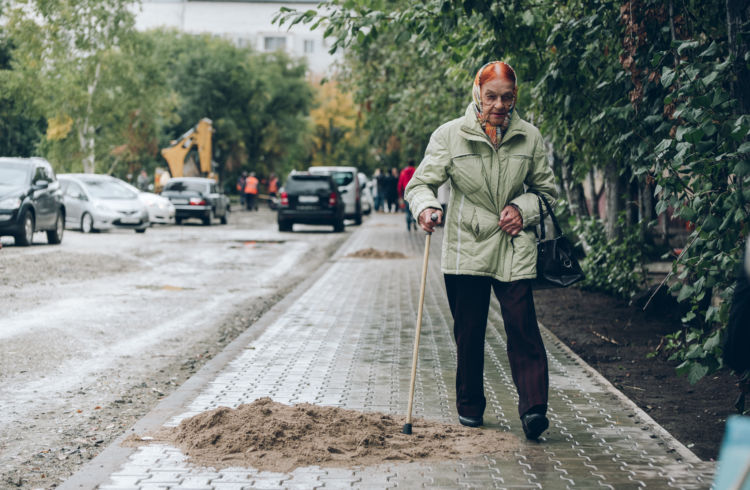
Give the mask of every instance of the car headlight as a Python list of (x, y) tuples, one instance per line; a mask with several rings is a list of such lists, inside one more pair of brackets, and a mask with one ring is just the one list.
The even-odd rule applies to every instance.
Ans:
[(96, 204), (96, 209), (97, 209), (104, 212), (113, 212), (113, 211), (110, 207), (105, 204), (103, 204), (99, 203), (101, 204)]
[(10, 198), (6, 198), (0, 201), (0, 209), (8, 209), (13, 210), (19, 208), (21, 205), (21, 199), (17, 197)]

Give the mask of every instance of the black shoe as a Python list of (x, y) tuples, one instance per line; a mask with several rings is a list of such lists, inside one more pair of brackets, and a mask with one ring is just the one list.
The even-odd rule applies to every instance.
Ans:
[(477, 417), (473, 417), (463, 416), (459, 415), (458, 418), (460, 423), (465, 426), (472, 427), (478, 427), (483, 424), (483, 420), (481, 416)]
[(536, 440), (549, 426), (549, 422), (544, 414), (536, 413), (528, 413), (521, 418), (523, 429), (527, 439), (532, 440)]

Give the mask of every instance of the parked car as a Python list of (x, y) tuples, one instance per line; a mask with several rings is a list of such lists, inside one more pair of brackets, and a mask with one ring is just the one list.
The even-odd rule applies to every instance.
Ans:
[(175, 217), (176, 211), (174, 206), (168, 198), (146, 191), (142, 191), (136, 187), (126, 183), (132, 190), (138, 193), (139, 200), (146, 206), (151, 224), (171, 224), (175, 223)]
[(66, 210), (60, 185), (49, 162), (41, 158), (0, 158), (0, 236), (14, 236), (16, 246), (29, 246), (33, 241), (33, 236), (36, 231), (46, 231), (48, 243), (57, 245), (62, 241), (66, 216)]
[(358, 172), (355, 167), (337, 166), (315, 166), (309, 168), (309, 172), (313, 174), (327, 174), (332, 176), (338, 187), (345, 205), (345, 218), (354, 220), (357, 225), (362, 224), (362, 212), (361, 189), (358, 177)]
[(78, 229), (85, 233), (116, 228), (133, 229), (138, 233), (144, 233), (150, 225), (148, 212), (144, 204), (139, 200), (138, 195), (128, 184), (121, 180), (108, 175), (94, 174), (60, 174), (59, 179), (63, 189), (66, 208), (68, 212), (66, 218), (66, 227), (73, 229)]
[(280, 199), (277, 217), (279, 231), (292, 231), (295, 223), (333, 226), (335, 232), (340, 232), (344, 230), (344, 217), (345, 205), (337, 183), (330, 174), (291, 173), (280, 193)]
[(226, 224), (230, 210), (229, 198), (223, 193), (215, 181), (211, 179), (198, 177), (181, 177), (169, 179), (160, 195), (169, 199), (175, 207), (176, 212), (175, 217), (176, 223), (180, 224), (184, 219), (195, 218), (202, 220), (204, 225), (211, 225), (214, 218), (218, 218), (222, 224)]
[(359, 171), (358, 176), (360, 184), (361, 193), (362, 211), (365, 216), (371, 214), (374, 209), (373, 182), (363, 173)]

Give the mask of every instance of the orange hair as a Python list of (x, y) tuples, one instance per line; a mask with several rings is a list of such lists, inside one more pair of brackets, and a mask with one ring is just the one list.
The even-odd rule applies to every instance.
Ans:
[(512, 67), (506, 63), (502, 62), (488, 63), (481, 72), (479, 78), (479, 86), (483, 85), (487, 82), (496, 78), (512, 82), (515, 87), (516, 81), (516, 76)]

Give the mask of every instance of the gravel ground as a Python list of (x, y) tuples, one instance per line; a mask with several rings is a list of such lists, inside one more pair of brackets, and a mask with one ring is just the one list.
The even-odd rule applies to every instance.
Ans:
[[(88, 235), (67, 231), (61, 247), (47, 246), (40, 234), (31, 248), (16, 248), (5, 238), (0, 253), (0, 309), (10, 321), (0, 329), (0, 413), (0, 461), (0, 488), (55, 488), (152, 409), (290, 291), (336, 250), (348, 234), (319, 233), (319, 229), (296, 227), (294, 235), (277, 233), (274, 212), (233, 213), (229, 226), (205, 228), (199, 226), (161, 227), (139, 236), (117, 232)], [(198, 258), (220, 271), (226, 270), (227, 294), (236, 296), (230, 307), (214, 309), (215, 314), (203, 315), (189, 331), (172, 333), (156, 340), (153, 348), (123, 355), (114, 369), (94, 370), (91, 376), (76, 382), (63, 392), (53, 393), (52, 386), (44, 386), (45, 379), (52, 383), (61, 366), (75, 365), (78, 354), (81, 365), (94, 362), (85, 346), (77, 346), (63, 334), (53, 339), (43, 332), (31, 338), (23, 331), (30, 325), (45, 331), (38, 323), (55, 323), (55, 317), (40, 315), (36, 324), (33, 312), (66, 305), (76, 309), (78, 298), (106, 283), (127, 283), (143, 309), (132, 313), (139, 318), (158, 317), (161, 297), (174, 291), (196, 295), (202, 280), (175, 286), (173, 278), (154, 279), (153, 270), (166, 262), (180, 264), (184, 258), (174, 247), (193, 245), (195, 235), (204, 238)], [(246, 268), (251, 279), (270, 274), (265, 284), (250, 279), (247, 285), (238, 284), (231, 256), (235, 253), (258, 253), (260, 258)], [(123, 318), (108, 318), (109, 312), (101, 312), (100, 328), (86, 336), (107, 338), (121, 336)], [(132, 299), (115, 290), (111, 299), (127, 306)], [(274, 267), (281, 268), (283, 273), (269, 274)], [(93, 312), (80, 312), (84, 319)]]

